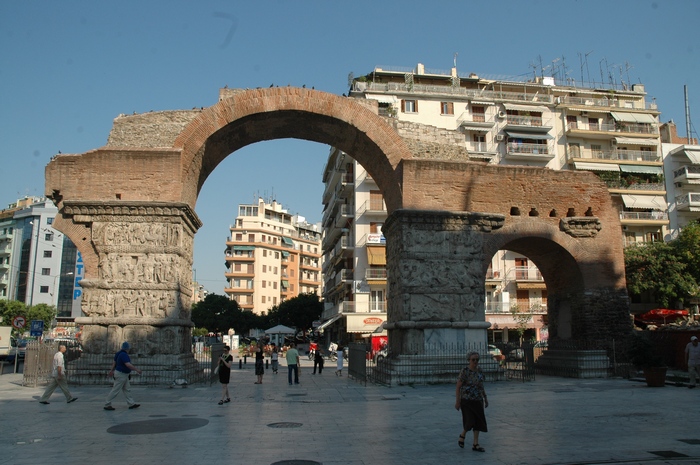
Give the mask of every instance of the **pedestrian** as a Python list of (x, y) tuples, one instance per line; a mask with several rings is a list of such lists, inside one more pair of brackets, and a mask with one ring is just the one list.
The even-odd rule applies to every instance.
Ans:
[(696, 380), (699, 375), (700, 377), (700, 345), (696, 336), (691, 336), (691, 342), (686, 345), (685, 352), (685, 357), (688, 368), (690, 383), (687, 387), (691, 389), (696, 387)]
[(323, 354), (322, 356), (321, 349), (317, 347), (314, 356), (314, 364), (313, 373), (315, 376), (317, 367), (318, 367), (318, 373), (321, 374), (323, 369), (324, 363)]
[(48, 400), (58, 386), (59, 387), (67, 399), (67, 403), (71, 403), (78, 399), (72, 396), (68, 388), (67, 381), (67, 374), (65, 368), (65, 363), (64, 354), (66, 351), (66, 345), (59, 345), (58, 351), (56, 353), (53, 358), (52, 369), (52, 376), (46, 389), (38, 402), (45, 405), (49, 404)]
[(230, 353), (230, 346), (226, 345), (222, 354), (219, 359), (218, 366), (219, 370), (218, 371), (219, 381), (222, 386), (222, 397), (218, 404), (222, 405), (231, 401), (228, 389), (228, 385), (230, 380), (230, 376), (233, 357)]
[(286, 353), (286, 358), (288, 369), (288, 379), (289, 385), (292, 385), (292, 373), (294, 373), (294, 384), (299, 384), (299, 365), (300, 359), (299, 354), (296, 348), (294, 343), (291, 343), (289, 348)]
[(342, 376), (343, 365), (344, 361), (343, 358), (344, 354), (344, 350), (343, 345), (339, 343), (336, 348), (337, 362), (337, 369), (335, 372), (336, 376)]
[(262, 341), (258, 341), (255, 350), (255, 373), (257, 377), (257, 381), (253, 384), (262, 384), (262, 381), (264, 373), (264, 344)]
[(278, 349), (275, 343), (272, 343), (271, 362), (271, 366), (274, 374), (278, 374), (278, 360), (279, 356)]
[(140, 375), (142, 371), (136, 368), (131, 362), (128, 352), (131, 346), (128, 342), (123, 342), (121, 346), (121, 350), (116, 353), (110, 370), (108, 376), (114, 378), (113, 388), (108, 395), (103, 409), (111, 411), (116, 409), (110, 404), (121, 391), (125, 396), (129, 409), (135, 409), (141, 406), (137, 402), (136, 404), (131, 395), (130, 382), (130, 374), (133, 370)]
[(479, 353), (474, 351), (467, 354), (469, 365), (462, 369), (459, 375), (456, 386), (456, 399), (455, 408), (462, 411), (462, 418), (463, 430), (459, 437), (458, 444), (460, 448), (464, 448), (464, 443), (467, 431), (473, 430), (473, 440), (472, 451), (485, 452), (484, 448), (479, 445), (479, 432), (487, 432), (487, 425), (485, 417), (484, 408), (488, 407), (488, 402), (484, 387), (484, 383), (485, 377), (479, 366)]

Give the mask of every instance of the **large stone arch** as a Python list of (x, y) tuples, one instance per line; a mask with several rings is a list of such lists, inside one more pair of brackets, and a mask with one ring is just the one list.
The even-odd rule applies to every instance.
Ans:
[[(620, 223), (605, 186), (593, 175), (525, 167), (489, 166), (470, 162), (463, 147), (442, 148), (434, 141), (423, 143), (419, 137), (402, 137), (391, 121), (378, 116), (376, 104), (311, 90), (288, 87), (250, 90), (222, 90), (220, 101), (209, 108), (117, 117), (106, 146), (78, 155), (58, 155), (46, 167), (46, 192), (60, 208), (54, 226), (66, 234), (82, 253), (85, 265), (83, 312), (87, 315), (75, 321), (83, 326), (85, 352), (75, 373), (82, 383), (106, 382), (101, 374), (119, 340), (130, 339), (142, 357), (139, 361), (156, 380), (170, 381), (198, 370), (189, 350), (192, 249), (194, 235), (201, 225), (194, 209), (198, 194), (207, 177), (225, 157), (248, 144), (279, 138), (297, 138), (333, 145), (350, 154), (367, 169), (383, 193), (390, 214), (383, 231), (387, 239), (388, 303), (388, 328), (393, 349), (407, 357), (422, 353), (429, 343), (485, 342), (487, 324), (484, 319), (484, 268), (493, 251), (506, 246), (534, 258), (553, 282), (568, 274), (555, 271), (564, 265), (572, 282), (560, 283), (549, 312), (572, 315), (571, 331), (564, 336), (584, 339), (627, 329), (620, 312), (615, 312), (614, 330), (598, 332), (598, 328), (585, 324), (600, 315), (603, 305), (625, 310), (626, 302)], [(450, 136), (459, 147), (459, 134)], [(578, 298), (586, 307), (573, 307)]]

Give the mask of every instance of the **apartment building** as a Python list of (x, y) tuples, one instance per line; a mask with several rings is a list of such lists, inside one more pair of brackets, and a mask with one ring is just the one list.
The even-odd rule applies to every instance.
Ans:
[(241, 308), (260, 314), (281, 303), (302, 293), (313, 293), (321, 295), (321, 233), (319, 225), (309, 224), (304, 217), (291, 214), (275, 201), (268, 203), (261, 199), (255, 204), (241, 204), (235, 223), (230, 229), (230, 236), (226, 242), (225, 259), (228, 270), (225, 274), (229, 286), (224, 290), (232, 300), (236, 300)]
[(82, 267), (79, 263), (77, 249), (71, 241), (51, 226), (58, 210), (49, 199), (35, 197), (29, 197), (18, 200), (0, 213), (0, 298), (10, 300), (19, 300), (30, 306), (40, 304), (52, 305), (57, 307), (57, 321), (72, 321), (76, 316), (80, 316), (80, 295), (74, 291), (78, 288), (76, 276), (82, 276)]
[[(415, 68), (376, 68), (370, 73), (353, 80), (349, 97), (377, 100), (381, 115), (390, 118), (398, 132), (407, 139), (426, 137), (411, 124), (418, 123), (434, 129), (431, 138), (446, 134), (466, 147), (469, 160), (490, 164), (538, 166), (558, 170), (588, 170), (596, 174), (608, 187), (622, 223), (621, 239), (626, 245), (662, 239), (669, 224), (658, 119), (659, 112), (655, 103), (648, 101), (642, 84), (576, 85), (558, 82), (552, 77), (540, 76), (529, 79), (491, 79), (473, 74), (460, 75), (455, 68), (447, 71), (431, 70), (419, 63)], [(326, 326), (339, 333), (347, 329), (342, 323), (350, 315), (366, 308), (357, 302), (367, 296), (369, 309), (373, 295), (385, 296), (385, 280), (367, 280), (367, 274), (381, 275), (380, 266), (368, 264), (375, 258), (363, 245), (358, 213), (367, 198), (359, 196), (368, 177), (348, 155), (332, 150), (324, 174), (326, 189), (324, 196), (324, 245), (326, 281)], [(493, 341), (507, 341), (519, 336), (519, 330), (525, 329), (526, 339), (546, 339), (546, 285), (535, 265), (525, 257), (509, 251), (500, 251), (493, 258), (486, 282), (486, 317), (493, 324), (488, 337)], [(336, 237), (343, 238), (357, 249), (339, 256)], [(378, 210), (367, 230), (381, 231), (383, 219)]]

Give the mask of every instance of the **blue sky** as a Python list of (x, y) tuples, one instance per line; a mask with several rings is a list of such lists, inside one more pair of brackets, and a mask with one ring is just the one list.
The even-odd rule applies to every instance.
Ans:
[[(581, 56), (588, 54), (582, 77), (600, 81), (600, 69), (613, 72), (618, 80), (621, 66), (624, 80), (645, 85), (649, 101), (656, 97), (662, 121), (675, 120), (682, 136), (685, 132), (683, 86), (688, 84), (691, 112), (700, 126), (700, 2), (696, 0), (502, 0), (498, 2), (444, 0), (430, 4), (413, 0), (393, 1), (263, 1), (135, 1), (105, 2), (64, 0), (60, 1), (0, 1), (0, 206), (4, 207), (24, 195), (43, 195), (45, 166), (55, 153), (81, 153), (105, 145), (115, 117), (122, 113), (183, 109), (215, 105), (220, 87), (254, 88), (275, 85), (305, 86), (337, 94), (347, 93), (348, 74), (363, 75), (377, 66), (413, 67), (419, 62), (431, 69), (449, 70), (456, 52), (458, 71), (501, 77), (533, 74), (533, 65), (566, 67), (571, 78), (581, 80)], [(204, 225), (195, 238), (195, 267), (198, 279), (209, 291), (223, 294), (223, 247), (239, 203), (252, 203), (257, 195), (275, 199), (313, 222), (321, 220), (322, 171), (329, 148), (323, 145), (295, 140), (281, 140), (254, 144), (232, 154), (209, 176), (195, 208)]]

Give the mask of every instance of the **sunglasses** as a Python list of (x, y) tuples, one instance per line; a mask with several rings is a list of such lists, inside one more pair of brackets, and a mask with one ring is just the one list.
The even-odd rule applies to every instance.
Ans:
[(477, 358), (471, 358), (470, 361), (478, 361), (481, 359)]

